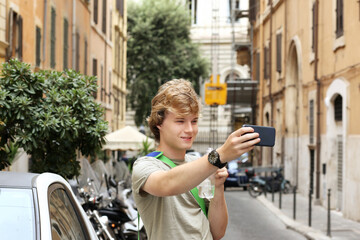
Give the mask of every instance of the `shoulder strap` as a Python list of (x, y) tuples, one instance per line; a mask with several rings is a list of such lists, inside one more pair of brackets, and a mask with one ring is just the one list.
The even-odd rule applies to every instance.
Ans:
[[(154, 157), (162, 161), (168, 165), (172, 168), (176, 167), (176, 164), (170, 160), (170, 159), (163, 155), (163, 152), (155, 151), (153, 152), (148, 154), (147, 156)], [(204, 199), (199, 197), (197, 186), (190, 191), (198, 203), (200, 207), (207, 218), (207, 210), (206, 205)]]

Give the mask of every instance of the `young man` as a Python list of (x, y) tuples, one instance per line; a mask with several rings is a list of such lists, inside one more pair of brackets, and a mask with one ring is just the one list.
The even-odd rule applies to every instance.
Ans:
[[(157, 94), (152, 101), (152, 110), (148, 122), (151, 130), (159, 143), (157, 149), (166, 157), (174, 162), (176, 167), (172, 167), (157, 158), (146, 156), (140, 158), (134, 163), (132, 177), (134, 198), (139, 212), (150, 240), (187, 239), (205, 240), (220, 239), (224, 236), (228, 221), (228, 216), (224, 193), (224, 182), (228, 175), (225, 164), (252, 149), (260, 141), (258, 134), (253, 132), (253, 128), (242, 128), (232, 133), (221, 147), (198, 159), (191, 159), (185, 154), (187, 149), (190, 149), (198, 132), (198, 121), (200, 106), (198, 98), (189, 81), (179, 79), (175, 79), (164, 84), (160, 87)], [(199, 204), (190, 191), (212, 174), (215, 174), (215, 189), (214, 196), (210, 201), (206, 201), (208, 208), (208, 217), (200, 208)]]

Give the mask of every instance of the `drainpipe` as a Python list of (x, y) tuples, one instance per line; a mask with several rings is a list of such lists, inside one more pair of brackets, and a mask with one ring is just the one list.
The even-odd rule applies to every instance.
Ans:
[(316, 98), (317, 96), (317, 105), (316, 134), (316, 195), (316, 199), (320, 199), (320, 153), (321, 141), (320, 136), (321, 138), (320, 125), (320, 113), (321, 115), (320, 106), (321, 106), (320, 101), (320, 91), (321, 85), (320, 81), (318, 77), (318, 25), (319, 17), (318, 19), (319, 11), (319, 0), (316, 0), (315, 3), (316, 10), (315, 11), (315, 42), (314, 44), (315, 50), (314, 75), (314, 80), (316, 81), (317, 85)]

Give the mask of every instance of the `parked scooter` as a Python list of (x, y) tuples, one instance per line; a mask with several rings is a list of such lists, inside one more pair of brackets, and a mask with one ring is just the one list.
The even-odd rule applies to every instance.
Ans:
[(277, 171), (272, 171), (272, 176), (270, 177), (261, 177), (256, 175), (254, 169), (247, 169), (246, 173), (249, 179), (248, 191), (249, 191), (250, 196), (254, 197), (254, 198), (260, 195), (264, 192), (277, 192), (281, 190), (284, 193), (288, 193), (291, 191), (292, 187), (289, 181), (285, 179), (282, 173), (282, 169), (278, 169)]
[(141, 240), (147, 239), (145, 228), (142, 221), (138, 216), (134, 200), (132, 198), (131, 182), (128, 174), (124, 174), (122, 178), (118, 178), (118, 182), (110, 175), (108, 170), (107, 170), (103, 161), (98, 160), (91, 164), (91, 166), (95, 173), (99, 186), (100, 192), (107, 196), (103, 199), (108, 199), (107, 203), (103, 205), (97, 210), (101, 216), (106, 216), (109, 221), (109, 225), (113, 230), (117, 239), (138, 239), (138, 233)]

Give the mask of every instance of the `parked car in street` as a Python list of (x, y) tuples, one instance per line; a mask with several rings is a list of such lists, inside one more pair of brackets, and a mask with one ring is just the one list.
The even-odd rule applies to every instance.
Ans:
[(68, 182), (59, 175), (50, 173), (35, 174), (30, 173), (4, 172), (0, 172), (0, 225), (1, 239), (6, 240), (20, 239), (35, 240), (46, 240), (75, 239), (79, 240), (98, 239), (96, 234), (86, 214), (76, 199)]
[(246, 168), (240, 168), (242, 161), (237, 159), (236, 160), (230, 161), (227, 166), (228, 170), (228, 176), (224, 183), (225, 190), (228, 187), (243, 187), (244, 190), (246, 190), (249, 182), (248, 176), (246, 174)]

